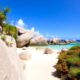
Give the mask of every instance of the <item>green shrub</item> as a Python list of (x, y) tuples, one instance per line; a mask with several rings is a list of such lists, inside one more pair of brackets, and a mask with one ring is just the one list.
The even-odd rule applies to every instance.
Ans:
[(65, 59), (66, 57), (67, 51), (62, 51), (59, 56), (58, 59)]
[(78, 76), (76, 75), (80, 73), (80, 68), (76, 67), (70, 67), (69, 73), (73, 76)]
[(4, 24), (3, 32), (8, 35), (10, 35), (14, 37), (16, 39), (17, 39), (17, 35), (18, 31), (17, 33), (17, 28), (14, 26), (8, 24)]
[(4, 35), (2, 35), (1, 38), (4, 42), (6, 40), (6, 36)]
[(12, 47), (13, 43), (12, 41), (8, 41), (10, 42), (6, 42), (6, 45), (10, 47)]
[(70, 50), (80, 50), (80, 46), (75, 46), (69, 49)]
[(6, 21), (6, 17), (2, 11), (0, 11), (0, 23), (2, 23), (5, 19)]
[(76, 56), (68, 58), (65, 60), (70, 63), (74, 64), (78, 62), (80, 62), (80, 58)]
[[(67, 51), (62, 51), (59, 56), (58, 59), (59, 59), (55, 67), (56, 67), (56, 71), (58, 72), (61, 78), (61, 80), (80, 80), (80, 46), (76, 46), (74, 47), (73, 47)], [(61, 74), (62, 75), (60, 75), (60, 74)]]

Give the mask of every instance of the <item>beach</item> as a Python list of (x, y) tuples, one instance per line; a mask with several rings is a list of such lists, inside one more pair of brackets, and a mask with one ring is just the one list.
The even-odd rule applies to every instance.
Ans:
[(57, 63), (58, 59), (57, 60), (59, 53), (59, 51), (57, 50), (53, 50), (53, 53), (51, 54), (44, 54), (44, 49), (40, 48), (33, 47), (29, 47), (27, 48), (26, 49), (26, 50), (21, 49), (23, 48), (17, 48), (17, 52), (19, 56), (19, 53), (25, 51), (31, 55), (31, 58), (28, 60), (23, 61), (25, 60), (21, 60), (22, 66), (23, 66), (24, 74), (23, 72), (25, 79), (26, 80), (61, 80), (59, 79), (52, 74), (57, 70), (54, 68), (54, 65)]

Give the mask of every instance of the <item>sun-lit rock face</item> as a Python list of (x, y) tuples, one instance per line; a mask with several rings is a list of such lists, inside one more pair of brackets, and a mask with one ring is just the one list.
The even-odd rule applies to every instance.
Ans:
[(35, 36), (35, 32), (31, 31), (32, 30), (27, 30), (27, 32), (19, 36), (18, 35), (17, 42), (17, 47), (23, 47), (28, 44), (29, 44), (31, 39)]
[(6, 45), (5, 40), (4, 42), (1, 38), (0, 41), (0, 80), (23, 80), (22, 75), (22, 70), (20, 65), (19, 60), (17, 55), (16, 46), (15, 40), (11, 38), (8, 36), (9, 37), (6, 36), (7, 39), (8, 37), (7, 41), (8, 40), (12, 39), (11, 41), (13, 42), (12, 46), (10, 46)]
[(59, 44), (60, 43), (60, 39), (58, 38), (52, 38), (49, 42), (48, 40), (49, 44)]
[(35, 32), (32, 30), (26, 30), (23, 28), (19, 28), (18, 31), (20, 34), (19, 36), (18, 34), (17, 43), (17, 47), (23, 47), (29, 45), (29, 44), (34, 45), (47, 45), (48, 43), (46, 38), (41, 35), (39, 35)]
[(38, 36), (34, 37), (36, 38), (31, 39), (30, 44), (33, 45), (47, 45), (48, 43), (46, 38), (40, 35)]
[(52, 39), (54, 43), (59, 43), (60, 39), (58, 38), (54, 38)]
[(27, 30), (21, 27), (17, 27), (18, 32), (21, 34), (23, 34), (27, 32)]

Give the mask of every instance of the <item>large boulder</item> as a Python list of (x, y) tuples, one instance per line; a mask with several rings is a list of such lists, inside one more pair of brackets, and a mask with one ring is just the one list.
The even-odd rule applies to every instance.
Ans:
[(18, 32), (19, 34), (23, 34), (27, 32), (27, 30), (21, 27), (17, 27)]
[(51, 44), (59, 44), (60, 43), (60, 39), (58, 38), (54, 38), (51, 40)]
[(48, 43), (46, 38), (42, 36), (38, 36), (40, 35), (36, 36), (35, 38), (31, 39), (30, 44), (33, 45), (47, 45)]
[(35, 36), (35, 32), (31, 31), (32, 30), (27, 30), (27, 32), (19, 36), (18, 35), (17, 42), (17, 47), (23, 47), (28, 44), (29, 44), (30, 40)]
[[(22, 76), (22, 71), (21, 66), (19, 62), (19, 59), (17, 55), (16, 46), (15, 40), (9, 37), (10, 36), (7, 37), (6, 35), (6, 40), (7, 38), (6, 42), (8, 40), (12, 41), (13, 43), (11, 47), (6, 45), (5, 41), (4, 42), (1, 38), (0, 41), (0, 80), (24, 80)], [(10, 39), (11, 39), (12, 40), (10, 40)]]

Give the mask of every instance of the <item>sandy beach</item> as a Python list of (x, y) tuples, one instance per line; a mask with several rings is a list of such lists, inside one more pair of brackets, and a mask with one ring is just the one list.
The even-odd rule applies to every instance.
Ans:
[(18, 54), (21, 52), (26, 51), (26, 52), (31, 54), (31, 59), (25, 61), (21, 61), (23, 64), (23, 68), (25, 65), (24, 73), (23, 73), (25, 77), (25, 80), (59, 80), (59, 79), (51, 74), (54, 72), (55, 72), (55, 68), (53, 67), (57, 62), (58, 59), (57, 58), (59, 54), (58, 55), (58, 51), (53, 51), (53, 53), (51, 54), (42, 54), (44, 53), (44, 49), (37, 49), (33, 47), (30, 47), (25, 50), (21, 49), (18, 48), (17, 50)]

